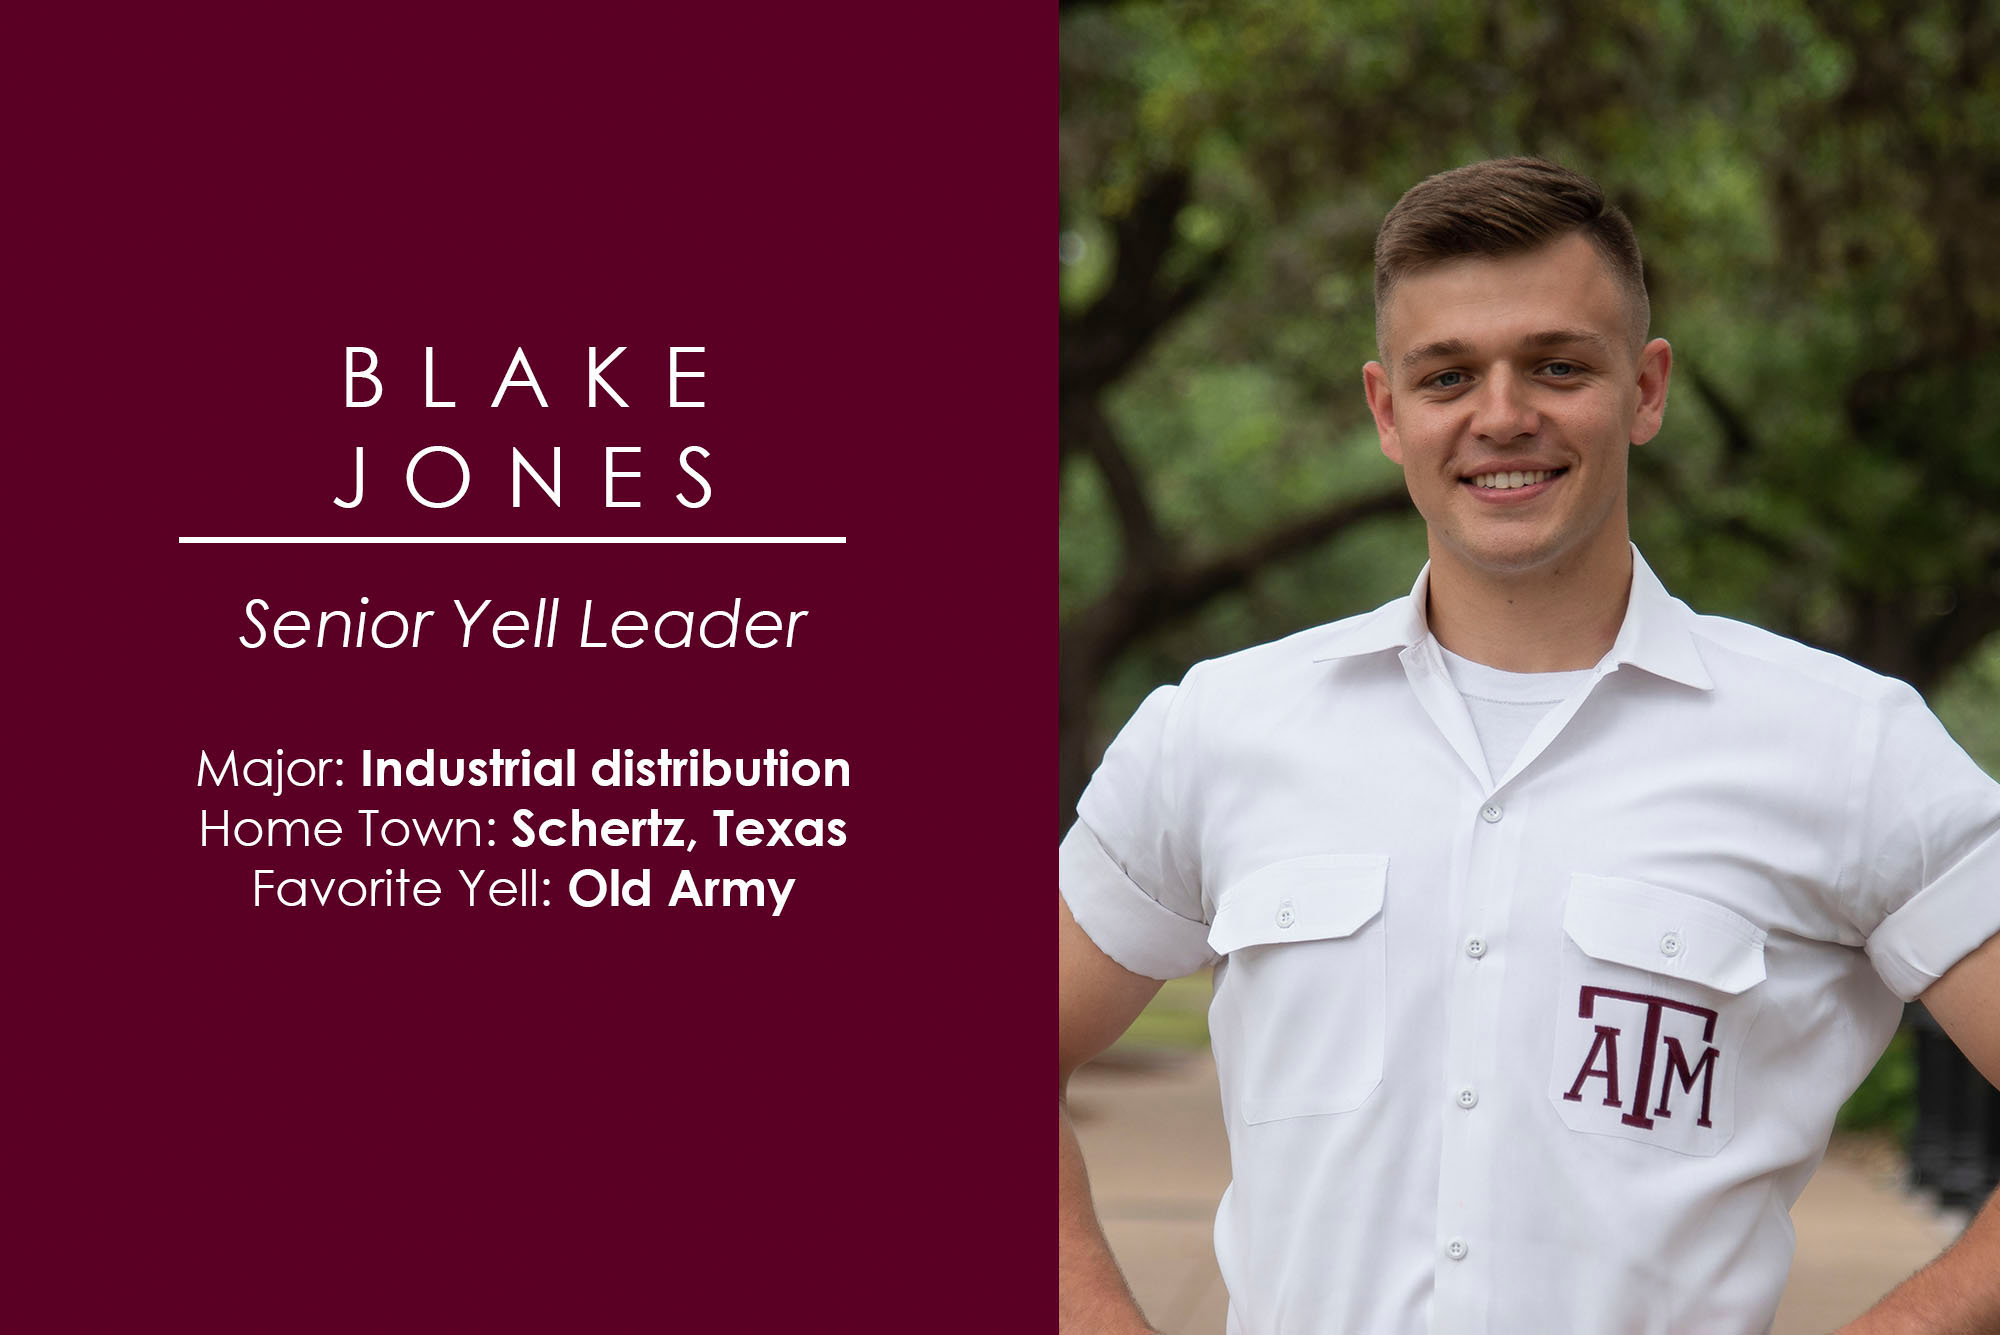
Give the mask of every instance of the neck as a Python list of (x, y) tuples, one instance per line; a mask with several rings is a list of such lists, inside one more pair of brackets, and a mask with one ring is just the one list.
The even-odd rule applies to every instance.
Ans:
[(1468, 564), (1433, 541), (1426, 614), (1432, 632), (1441, 644), (1462, 657), (1500, 670), (1527, 673), (1577, 670), (1595, 666), (1612, 645), (1623, 622), (1633, 573), (1630, 548), (1621, 534), (1615, 551), (1576, 553), (1570, 561), (1532, 572), (1498, 573)]

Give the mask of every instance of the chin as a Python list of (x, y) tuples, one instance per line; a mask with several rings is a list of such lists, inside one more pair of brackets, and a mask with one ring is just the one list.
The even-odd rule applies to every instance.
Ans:
[(1553, 541), (1518, 541), (1514, 542), (1461, 543), (1455, 545), (1462, 560), (1473, 567), (1491, 574), (1506, 576), (1527, 574), (1554, 567), (1573, 548)]

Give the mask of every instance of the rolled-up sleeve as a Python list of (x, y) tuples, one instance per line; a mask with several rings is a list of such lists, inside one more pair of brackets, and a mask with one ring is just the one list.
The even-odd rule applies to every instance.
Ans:
[(1959, 748), (1913, 690), (1902, 686), (1881, 712), (1879, 738), (1864, 784), (1866, 810), (1859, 815), (1869, 833), (1855, 885), (1857, 918), (1868, 930), (1867, 951), (1879, 975), (1898, 996), (1910, 1001), (2000, 930), (2000, 787)]
[(1186, 837), (1175, 789), (1179, 745), (1171, 729), (1178, 688), (1162, 686), (1146, 699), (1107, 751), (1078, 805), (1078, 819), (1060, 845), (1060, 890), (1078, 924), (1105, 955), (1131, 971), (1160, 979), (1182, 976), (1211, 961), (1198, 869), (1184, 851)]

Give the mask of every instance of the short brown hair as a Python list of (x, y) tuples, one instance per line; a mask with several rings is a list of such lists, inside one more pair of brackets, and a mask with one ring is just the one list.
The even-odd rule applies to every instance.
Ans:
[(1470, 256), (1504, 257), (1535, 249), (1576, 232), (1589, 238), (1633, 302), (1636, 347), (1643, 343), (1651, 319), (1640, 250), (1630, 222), (1593, 180), (1541, 158), (1512, 157), (1471, 164), (1429, 177), (1407, 191), (1382, 222), (1375, 244), (1375, 304), (1378, 338), (1387, 297), (1399, 279), (1448, 260)]

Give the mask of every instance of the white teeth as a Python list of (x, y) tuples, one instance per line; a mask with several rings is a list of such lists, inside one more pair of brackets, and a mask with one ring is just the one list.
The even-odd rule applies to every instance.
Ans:
[(1553, 475), (1554, 470), (1516, 471), (1478, 475), (1471, 479), (1477, 487), (1488, 489), (1513, 489), (1536, 484), (1546, 480)]

